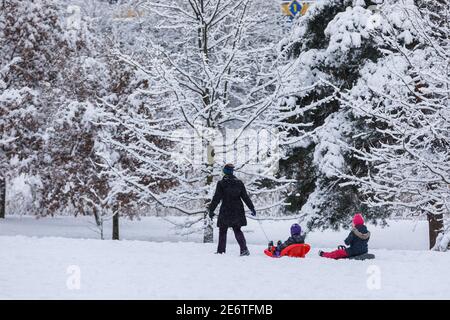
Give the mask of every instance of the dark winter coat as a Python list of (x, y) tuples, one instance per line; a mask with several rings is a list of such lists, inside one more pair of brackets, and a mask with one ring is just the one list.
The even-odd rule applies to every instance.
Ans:
[(346, 250), (348, 257), (364, 254), (368, 252), (368, 242), (370, 237), (370, 233), (365, 225), (358, 225), (353, 228), (348, 236), (345, 240), (345, 244), (349, 246)]
[(209, 210), (212, 214), (221, 200), (222, 201), (217, 222), (217, 227), (238, 227), (247, 225), (244, 208), (242, 201), (242, 199), (250, 210), (254, 210), (254, 206), (248, 195), (243, 182), (238, 179), (233, 175), (226, 175), (217, 183), (216, 190), (209, 208)]
[(281, 251), (287, 247), (293, 244), (304, 244), (305, 240), (304, 236), (300, 235), (293, 235), (290, 237), (283, 243), (278, 247), (277, 248), (278, 251)]

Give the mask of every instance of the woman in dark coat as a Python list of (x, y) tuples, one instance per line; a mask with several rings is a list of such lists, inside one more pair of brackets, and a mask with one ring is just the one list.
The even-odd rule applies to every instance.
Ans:
[(223, 170), (224, 176), (217, 184), (215, 193), (209, 207), (209, 215), (211, 219), (214, 217), (214, 212), (220, 201), (222, 201), (217, 222), (217, 226), (219, 227), (219, 239), (217, 253), (221, 254), (226, 252), (226, 245), (227, 231), (230, 226), (233, 230), (237, 241), (239, 243), (241, 256), (249, 255), (250, 254), (246, 245), (246, 241), (243, 233), (240, 228), (247, 225), (244, 208), (242, 201), (244, 201), (247, 206), (251, 211), (253, 216), (257, 214), (253, 204), (248, 195), (244, 184), (233, 175), (234, 167), (232, 164), (226, 164)]

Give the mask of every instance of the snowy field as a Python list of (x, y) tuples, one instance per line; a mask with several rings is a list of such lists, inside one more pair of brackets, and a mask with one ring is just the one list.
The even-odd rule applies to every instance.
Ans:
[[(391, 221), (387, 229), (368, 225), (373, 237), (368, 246), (377, 259), (368, 261), (330, 260), (317, 256), (318, 249), (330, 249), (342, 243), (348, 231), (332, 232), (316, 232), (309, 235), (307, 242), (311, 244), (312, 250), (305, 259), (282, 258), (273, 260), (262, 253), (267, 242), (257, 222), (249, 220), (249, 226), (244, 228), (251, 253), (250, 257), (238, 257), (239, 250), (230, 230), (226, 255), (214, 255), (216, 244), (201, 244), (201, 235), (180, 236), (169, 223), (159, 218), (145, 218), (141, 221), (121, 221), (121, 233), (122, 241), (98, 240), (98, 236), (91, 230), (91, 219), (64, 217), (41, 219), (11, 216), (0, 223), (0, 298), (7, 299), (320, 299), (450, 299), (450, 282), (448, 275), (450, 264), (450, 253), (428, 252), (427, 225), (426, 221)], [(287, 238), (291, 221), (275, 222), (265, 221), (263, 225), (267, 235), (275, 240)], [(73, 280), (78, 274), (79, 288), (73, 286)]]

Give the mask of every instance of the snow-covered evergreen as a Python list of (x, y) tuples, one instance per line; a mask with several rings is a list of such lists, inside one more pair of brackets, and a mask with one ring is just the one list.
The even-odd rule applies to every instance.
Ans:
[(285, 103), (297, 106), (297, 114), (292, 121), (303, 125), (305, 139), (290, 151), (288, 159), (282, 162), (282, 170), (297, 180), (296, 187), (288, 198), (292, 205), (288, 207), (289, 211), (299, 212), (301, 222), (307, 223), (309, 228), (322, 227), (339, 227), (343, 221), (348, 221), (354, 212), (363, 211), (368, 218), (383, 219), (389, 212), (384, 208), (374, 210), (364, 204), (365, 194), (353, 186), (343, 186), (342, 173), (354, 172), (357, 176), (368, 170), (367, 164), (355, 158), (344, 146), (349, 143), (356, 145), (363, 144), (368, 138), (379, 139), (374, 129), (355, 118), (349, 108), (340, 102), (338, 93), (340, 89), (351, 89), (360, 76), (360, 70), (368, 61), (377, 61), (382, 54), (370, 32), (373, 26), (373, 10), (369, 6), (369, 1), (349, 1), (328, 0), (318, 2), (304, 16), (299, 18), (288, 36), (280, 44), (285, 48), (287, 64), (297, 60), (295, 72), (284, 82), (289, 83), (288, 88), (309, 88), (300, 94), (289, 96)]

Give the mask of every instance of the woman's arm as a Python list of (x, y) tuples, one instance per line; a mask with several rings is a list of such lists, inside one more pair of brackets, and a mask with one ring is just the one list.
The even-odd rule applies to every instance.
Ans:
[(250, 210), (252, 211), (254, 210), (254, 206), (251, 200), (248, 195), (244, 184), (242, 182), (241, 192), (240, 196), (241, 198)]
[(209, 212), (212, 214), (222, 199), (223, 197), (223, 193), (220, 181), (217, 184), (216, 188), (215, 193), (209, 206)]

